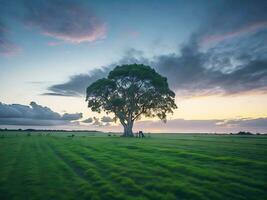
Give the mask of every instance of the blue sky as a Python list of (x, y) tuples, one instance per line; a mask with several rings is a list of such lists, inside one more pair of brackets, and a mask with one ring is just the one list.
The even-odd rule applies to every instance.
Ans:
[[(266, 45), (267, 37), (267, 18), (265, 1), (228, 1), (218, 0), (214, 1), (150, 0), (129, 1), (117, 0), (112, 1), (32, 0), (16, 0), (11, 2), (7, 0), (0, 0), (0, 7), (0, 90), (1, 94), (0, 101), (4, 105), (20, 104), (27, 105), (33, 101), (62, 115), (66, 113), (83, 113), (83, 117), (76, 120), (80, 121), (88, 118), (103, 117), (89, 111), (84, 100), (84, 88), (96, 79), (106, 75), (115, 65), (133, 62), (149, 64), (160, 73), (168, 78), (171, 88), (176, 91), (176, 100), (179, 108), (170, 119), (201, 120), (214, 120), (214, 126), (207, 126), (207, 131), (216, 131), (216, 123), (220, 120), (226, 122), (232, 120), (261, 119), (267, 120), (266, 92), (267, 82), (267, 49)], [(175, 126), (167, 123), (161, 130), (174, 132), (186, 130)], [(70, 128), (103, 128), (81, 123), (73, 123)], [(5, 124), (4, 120), (0, 121), (0, 127), (13, 126), (20, 126), (24, 123), (16, 124), (18, 120)], [(230, 126), (217, 128), (221, 131), (228, 131)], [(225, 109), (218, 111), (214, 110), (221, 105), (225, 105)], [(112, 130), (116, 125), (112, 124), (104, 128)], [(243, 106), (243, 110), (236, 108), (238, 104)], [(198, 131), (205, 131), (202, 125)], [(265, 126), (259, 131), (267, 131)], [(32, 125), (27, 122), (27, 127)], [(251, 101), (256, 108), (254, 110)], [(237, 125), (235, 129), (241, 128)]]

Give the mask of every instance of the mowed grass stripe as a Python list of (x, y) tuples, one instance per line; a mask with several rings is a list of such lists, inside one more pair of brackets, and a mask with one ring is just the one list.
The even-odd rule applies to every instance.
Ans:
[[(51, 148), (51, 144), (53, 140), (52, 138), (47, 145), (46, 147), (48, 152), (49, 152), (54, 156), (53, 160), (57, 160), (60, 169), (56, 170), (57, 172), (62, 171), (59, 175), (62, 180), (68, 181), (68, 185), (64, 184), (63, 183), (64, 188), (68, 190), (69, 189), (72, 191), (73, 197), (72, 199), (77, 199), (77, 197), (81, 198), (81, 199), (85, 198), (86, 199), (98, 199), (98, 196), (94, 188), (91, 183), (87, 180), (85, 176), (80, 170), (78, 167), (75, 168), (72, 163), (65, 158), (59, 153), (58, 147), (55, 147)], [(61, 193), (66, 196), (66, 193)], [(68, 196), (69, 200), (70, 196)]]
[(23, 145), (22, 140), (18, 140), (10, 139), (8, 140), (1, 140), (0, 145), (0, 167), (1, 165), (0, 172), (0, 199), (8, 199), (9, 196), (11, 196), (11, 192), (8, 183), (16, 165), (18, 157), (19, 152), (20, 152)]
[(99, 169), (91, 162), (90, 161), (85, 159), (79, 155), (68, 149), (71, 146), (68, 146), (67, 149), (65, 145), (63, 146), (57, 143), (55, 139), (51, 144), (51, 148), (56, 149), (56, 154), (58, 154), (61, 159), (66, 163), (76, 172), (77, 172), (77, 175), (82, 176), (95, 190), (93, 191), (97, 194), (93, 197), (95, 198), (97, 197), (100, 199), (125, 199), (125, 197), (120, 193), (116, 192), (111, 182), (107, 181), (105, 176), (101, 174)]
[[(13, 199), (28, 199), (32, 197), (30, 196), (37, 196), (40, 188), (39, 186), (40, 184), (40, 180), (38, 171), (37, 167), (37, 157), (36, 152), (32, 152), (32, 148), (33, 149), (37, 150), (37, 147), (34, 141), (30, 139), (23, 138), (24, 139), (20, 140), (21, 144), (21, 146), (20, 151), (17, 152), (16, 157), (17, 157), (12, 169), (9, 174), (8, 179), (6, 183), (6, 191), (4, 191), (4, 193), (8, 198)], [(19, 179), (16, 177), (20, 177)]]
[[(55, 152), (50, 149), (49, 145), (50, 141), (47, 141), (47, 143), (43, 144), (43, 149), (47, 154), (48, 158), (43, 160), (47, 166), (48, 172), (44, 172), (45, 183), (47, 183), (46, 191), (50, 194), (49, 198), (47, 199), (58, 199), (58, 196), (60, 196), (60, 199), (64, 199), (68, 196), (68, 199), (75, 199), (78, 197), (89, 197), (88, 193), (93, 190), (92, 189), (87, 183), (87, 182), (82, 179), (63, 161), (55, 154)], [(91, 197), (94, 194), (90, 194)]]

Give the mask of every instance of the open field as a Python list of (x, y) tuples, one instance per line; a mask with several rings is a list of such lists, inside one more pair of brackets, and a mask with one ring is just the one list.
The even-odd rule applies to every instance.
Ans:
[(230, 136), (208, 135), (178, 134), (158, 134), (148, 138), (141, 139), (133, 138), (109, 137), (104, 134), (91, 134), (79, 133), (73, 138), (66, 136), (72, 133), (56, 133), (49, 136), (34, 134), (30, 136), (17, 132), (0, 132), (4, 137), (0, 137), (0, 200), (23, 199), (57, 199), (158, 199), (222, 199), (226, 200), (235, 199), (267, 199), (267, 136)]

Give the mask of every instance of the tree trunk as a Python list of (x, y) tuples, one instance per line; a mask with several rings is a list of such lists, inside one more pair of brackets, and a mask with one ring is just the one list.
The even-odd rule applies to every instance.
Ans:
[(134, 136), (132, 131), (133, 123), (134, 122), (128, 122), (127, 125), (124, 126), (124, 131), (123, 136), (128, 137), (133, 137)]

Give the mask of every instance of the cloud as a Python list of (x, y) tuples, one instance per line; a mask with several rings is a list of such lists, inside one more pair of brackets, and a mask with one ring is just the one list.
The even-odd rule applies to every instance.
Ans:
[(207, 36), (201, 39), (201, 45), (209, 45), (210, 43), (214, 43), (223, 41), (229, 39), (235, 38), (236, 37), (241, 36), (245, 34), (252, 33), (258, 31), (267, 27), (267, 21), (260, 21), (262, 22), (257, 22), (253, 24), (249, 25), (246, 27), (242, 28), (238, 30), (234, 30), (234, 31), (222, 34), (213, 35)]
[(68, 82), (61, 84), (57, 84), (50, 87), (47, 89), (52, 92), (44, 93), (44, 95), (64, 96), (84, 96), (87, 86), (99, 79), (108, 74), (108, 70), (105, 68), (101, 69), (99, 69), (93, 70), (87, 74), (81, 74), (72, 76)]
[(82, 121), (84, 123), (92, 123), (93, 122), (93, 118), (89, 117), (91, 118), (88, 118)]
[[(73, 94), (75, 93), (63, 93), (49, 92), (45, 92), (47, 93), (42, 93), (41, 95), (56, 96), (78, 96), (78, 93)], [(63, 92), (62, 90), (61, 92)]]
[(61, 120), (53, 120), (45, 119), (39, 120), (27, 118), (0, 118), (0, 125), (8, 125), (25, 126), (56, 126), (60, 125), (64, 126), (66, 125), (70, 125), (70, 122)]
[(29, 1), (25, 1), (24, 5), (26, 10), (22, 19), (25, 24), (30, 27), (35, 27), (40, 29), (43, 34), (67, 42), (72, 43), (91, 42), (100, 39), (104, 39), (106, 32), (106, 27), (86, 6), (82, 4), (77, 1), (67, 0), (33, 0)]
[(64, 113), (62, 117), (62, 120), (72, 121), (81, 119), (83, 115), (81, 114), (83, 113), (73, 113), (75, 114)]
[(224, 127), (233, 128), (241, 128), (243, 130), (250, 129), (266, 131), (267, 133), (267, 118), (258, 118), (254, 119), (248, 118), (240, 118), (242, 119), (238, 119), (226, 120), (221, 122), (217, 125)]
[(31, 102), (29, 106), (18, 104), (4, 104), (0, 102), (0, 125), (24, 125), (41, 126), (64, 125), (68, 125), (72, 123), (72, 121), (74, 121), (82, 118), (82, 113), (78, 113), (72, 114), (65, 113), (64, 115), (60, 115), (59, 113), (53, 111), (49, 108), (44, 106), (39, 105), (35, 102)]
[(101, 121), (105, 123), (109, 123), (114, 121), (111, 117), (107, 116), (103, 116), (101, 119)]

